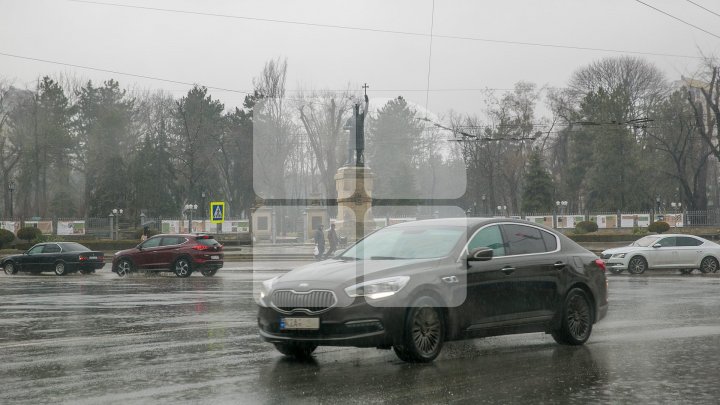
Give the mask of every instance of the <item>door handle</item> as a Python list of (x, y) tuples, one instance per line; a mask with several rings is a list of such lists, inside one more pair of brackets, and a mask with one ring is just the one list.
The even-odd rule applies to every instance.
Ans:
[(509, 275), (513, 273), (516, 269), (516, 268), (509, 266), (505, 266), (507, 267), (503, 267), (500, 271), (507, 275)]
[(564, 262), (560, 261), (557, 262), (553, 264), (555, 265), (553, 265), (555, 269), (561, 269), (565, 267), (567, 265)]

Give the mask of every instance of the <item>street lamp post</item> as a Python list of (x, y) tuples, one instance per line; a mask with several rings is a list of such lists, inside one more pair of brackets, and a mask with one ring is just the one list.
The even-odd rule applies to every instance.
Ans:
[[(114, 208), (112, 209), (111, 220), (111, 233), (113, 233), (113, 235), (112, 239), (114, 240), (118, 240), (119, 238), (119, 217), (124, 213), (123, 209)], [(115, 223), (114, 230), (112, 229), (113, 227), (113, 222), (112, 218), (114, 217), (115, 219)]]
[(680, 214), (678, 213), (682, 208), (682, 203), (680, 202), (671, 202), (670, 204), (673, 209), (675, 214), (674, 223), (674, 227), (677, 227), (680, 218)]
[(202, 205), (201, 208), (202, 213), (201, 217), (204, 221), (206, 218), (206, 214), (208, 210), (208, 207), (206, 201), (206, 195), (205, 191), (202, 191), (201, 194), (201, 201)]
[(9, 208), (10, 219), (13, 219), (14, 214), (13, 213), (13, 193), (15, 190), (15, 184), (14, 180), (11, 180), (9, 184), (8, 189), (10, 196), (10, 204)]
[[(568, 201), (562, 200), (564, 201), (556, 201), (556, 212), (558, 212), (562, 216), (566, 207), (568, 206)], [(562, 222), (562, 217), (561, 217), (557, 219), (556, 227), (560, 228), (560, 222)]]
[(483, 216), (486, 216), (487, 214), (487, 196), (484, 194), (481, 195), (482, 204), (482, 208), (483, 212), (482, 211)]
[(505, 205), (498, 205), (497, 208), (498, 211), (500, 216), (503, 216), (504, 214), (507, 210), (507, 206)]
[(184, 210), (188, 218), (188, 232), (192, 234), (192, 217), (193, 211), (197, 210), (198, 206), (197, 204), (187, 204), (184, 206)]

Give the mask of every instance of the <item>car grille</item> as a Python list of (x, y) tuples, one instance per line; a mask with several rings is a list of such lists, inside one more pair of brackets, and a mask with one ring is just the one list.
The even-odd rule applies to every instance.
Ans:
[(273, 291), (271, 303), (277, 310), (283, 313), (287, 313), (302, 312), (310, 314), (317, 314), (329, 310), (337, 304), (337, 299), (333, 291), (325, 290), (314, 290), (306, 292), (299, 292), (292, 290), (279, 290), (274, 292)]
[(600, 257), (601, 259), (605, 259), (606, 260), (610, 258), (611, 256), (611, 254), (601, 254)]

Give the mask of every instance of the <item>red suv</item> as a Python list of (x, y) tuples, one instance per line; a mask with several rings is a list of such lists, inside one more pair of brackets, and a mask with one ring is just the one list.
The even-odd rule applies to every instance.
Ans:
[(223, 267), (223, 260), (222, 245), (215, 240), (212, 235), (200, 234), (160, 234), (147, 239), (136, 247), (115, 253), (113, 260), (112, 271), (123, 277), (127, 276), (130, 272), (139, 270), (164, 272), (172, 271), (179, 277), (189, 277), (193, 271), (201, 271), (202, 275), (208, 277), (215, 275), (219, 268)]

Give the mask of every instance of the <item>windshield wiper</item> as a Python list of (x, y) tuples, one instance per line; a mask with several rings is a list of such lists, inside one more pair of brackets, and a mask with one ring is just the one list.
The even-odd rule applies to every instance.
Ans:
[(339, 256), (334, 258), (339, 259), (345, 261), (356, 261), (363, 260), (357, 257), (341, 256)]
[(402, 260), (406, 258), (397, 257), (385, 256), (371, 256), (370, 259), (373, 260)]

